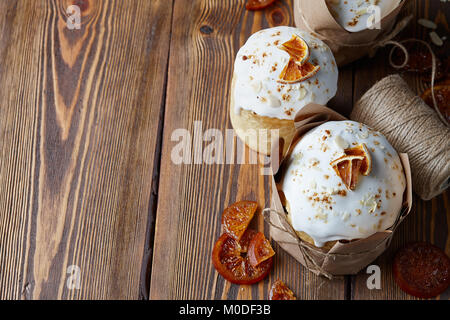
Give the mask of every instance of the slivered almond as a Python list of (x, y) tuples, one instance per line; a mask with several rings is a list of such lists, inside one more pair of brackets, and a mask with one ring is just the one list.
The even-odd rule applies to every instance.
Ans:
[(433, 22), (433, 21), (426, 19), (420, 18), (422, 19), (418, 19), (418, 24), (419, 24), (427, 28), (432, 29), (436, 29), (437, 27), (436, 23)]
[(442, 46), (443, 45), (443, 41), (436, 32), (433, 31), (432, 33), (431, 31), (429, 35), (433, 43), (438, 46)]

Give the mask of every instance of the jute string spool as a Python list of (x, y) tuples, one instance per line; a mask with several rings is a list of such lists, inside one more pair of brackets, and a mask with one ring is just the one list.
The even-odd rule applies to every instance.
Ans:
[(384, 134), (397, 151), (408, 153), (412, 172), (413, 189), (423, 200), (428, 200), (442, 193), (450, 185), (450, 129), (439, 118), (436, 112), (411, 90), (405, 81), (398, 75), (391, 75), (381, 80), (365, 93), (355, 106), (350, 117), (351, 119), (368, 125)]

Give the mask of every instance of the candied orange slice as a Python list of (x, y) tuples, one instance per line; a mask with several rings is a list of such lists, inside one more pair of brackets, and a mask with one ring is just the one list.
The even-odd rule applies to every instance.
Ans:
[(294, 36), (288, 41), (282, 44), (280, 48), (281, 49), (287, 52), (294, 61), (296, 64), (301, 65), (307, 61), (309, 57), (309, 48), (307, 44), (303, 39), (296, 35), (292, 35)]
[(358, 181), (359, 173), (366, 176), (370, 174), (372, 168), (372, 164), (370, 155), (365, 144), (361, 144), (353, 148), (349, 148), (344, 150), (345, 155), (331, 162), (330, 165), (332, 166), (336, 173), (342, 180), (348, 189), (355, 190)]
[(289, 83), (289, 84), (303, 81), (308, 79), (315, 75), (319, 70), (321, 66), (315, 66), (311, 63), (307, 62), (302, 65), (299, 65), (291, 58), (288, 64), (281, 73), (279, 78), (279, 82), (285, 83)]
[(275, 255), (275, 253), (271, 246), (270, 242), (267, 240), (262, 232), (258, 232), (251, 240), (249, 244), (248, 249), (247, 255), (249, 259), (251, 266), (255, 267), (259, 265), (263, 262), (269, 259)]
[(260, 10), (265, 8), (269, 6), (277, 0), (248, 0), (246, 7), (247, 10)]
[(219, 274), (229, 281), (236, 284), (245, 284), (247, 285), (259, 282), (269, 274), (273, 263), (273, 258), (271, 257), (263, 261), (256, 266), (253, 266), (250, 262), (249, 254), (245, 254), (245, 250), (255, 250), (251, 248), (253, 240), (259, 233), (251, 229), (247, 229), (239, 242), (228, 234), (224, 233), (217, 241), (213, 249), (212, 258), (213, 264)]
[(423, 242), (413, 242), (400, 249), (396, 255), (393, 262), (393, 272), (394, 278), (399, 287), (407, 293), (420, 298), (432, 298), (446, 291), (450, 284), (450, 259), (443, 250), (429, 243)]
[(272, 286), (269, 293), (269, 300), (296, 300), (296, 298), (294, 294), (285, 283), (284, 284), (281, 280), (277, 280)]
[(229, 234), (233, 238), (239, 241), (243, 235), (246, 230), (256, 211), (258, 206), (256, 202), (252, 201), (247, 201), (243, 200), (235, 203), (225, 209), (222, 215), (222, 223), (225, 233)]

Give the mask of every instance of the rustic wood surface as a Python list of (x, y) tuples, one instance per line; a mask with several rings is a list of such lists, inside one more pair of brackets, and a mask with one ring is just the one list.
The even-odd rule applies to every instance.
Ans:
[[(312, 275), (274, 243), (277, 254), (270, 277), (256, 286), (234, 286), (217, 274), (210, 259), (213, 244), (221, 233), (220, 218), (222, 210), (234, 201), (243, 199), (256, 200), (261, 208), (269, 205), (270, 193), (268, 178), (260, 174), (261, 164), (207, 164), (175, 165), (171, 158), (174, 129), (187, 129), (192, 135), (201, 120), (203, 131), (215, 128), (223, 132), (231, 127), (228, 114), (231, 75), (236, 52), (254, 31), (278, 25), (293, 25), (292, 0), (281, 0), (271, 7), (259, 12), (245, 11), (245, 0), (103, 0), (0, 0), (0, 249), (0, 299), (266, 299), (269, 286), (278, 278), (286, 282), (300, 299), (411, 299), (393, 283), (390, 263), (397, 248), (412, 240), (427, 240), (450, 252), (450, 203), (449, 191), (427, 203), (415, 197), (413, 211), (396, 234), (391, 248), (374, 263), (380, 265), (382, 273), (382, 290), (367, 290), (365, 273), (329, 281)], [(346, 116), (350, 113), (352, 104), (376, 81), (395, 71), (387, 65), (388, 49), (381, 49), (374, 60), (364, 59), (340, 70), (338, 94), (329, 104)], [(403, 14), (411, 13), (439, 22), (441, 34), (449, 33), (450, 4), (434, 0), (409, 0)], [(68, 31), (66, 7), (76, 3), (82, 10), (81, 29)], [(68, 269), (72, 264), (80, 267), (80, 289), (67, 289)], [(412, 74), (405, 74), (406, 79), (419, 94), (428, 86), (427, 80)], [(417, 37), (427, 38), (426, 30), (415, 24), (416, 18), (400, 38)], [(259, 214), (253, 222), (254, 227), (268, 231)], [(450, 299), (448, 290), (437, 299)], [(234, 151), (242, 146), (234, 139)], [(260, 163), (268, 159), (257, 157)]]
[[(102, 299), (137, 298), (148, 295), (148, 286), (144, 285), (150, 256), (147, 238), (152, 220), (151, 208), (153, 171), (158, 141), (158, 129), (164, 94), (170, 35), (166, 17), (171, 15), (172, 3), (168, 1), (18, 1), (2, 0), (0, 19), (1, 32), (0, 115), (0, 297), (19, 299)], [(69, 30), (66, 26), (66, 7), (77, 3), (82, 10), (81, 30)], [(80, 266), (81, 285), (79, 290), (67, 290), (67, 268), (72, 265)]]

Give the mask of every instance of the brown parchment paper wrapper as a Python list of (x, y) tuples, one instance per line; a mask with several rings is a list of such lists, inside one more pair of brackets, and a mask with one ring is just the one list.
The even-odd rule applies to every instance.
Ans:
[[(304, 134), (313, 128), (329, 121), (347, 120), (346, 118), (327, 107), (312, 103), (299, 110), (295, 118), (296, 132), (294, 139), (285, 157), (272, 157), (271, 169), (273, 174), (270, 179), (272, 186), (271, 208), (267, 208), (263, 210), (265, 221), (269, 224), (271, 237), (285, 250), (309, 270), (317, 275), (325, 276), (330, 279), (338, 275), (355, 274), (373, 261), (387, 249), (397, 227), (410, 212), (412, 204), (411, 174), (408, 157), (405, 153), (399, 155), (402, 162), (407, 183), (404, 199), (404, 205), (394, 225), (386, 231), (378, 232), (367, 238), (346, 242), (338, 242), (327, 252), (304, 241), (299, 238), (292, 227), (286, 219), (287, 215), (283, 207), (278, 191), (276, 181), (283, 175), (283, 159), (287, 159)], [(272, 154), (277, 150), (277, 143), (274, 143)]]
[(334, 54), (338, 66), (342, 66), (354, 61), (368, 54), (372, 55), (378, 47), (384, 46), (398, 34), (408, 23), (413, 16), (408, 16), (401, 21), (394, 27), (398, 15), (406, 0), (401, 1), (400, 4), (386, 15), (381, 17), (380, 25), (381, 29), (367, 29), (357, 32), (350, 32), (345, 29), (338, 23), (330, 12), (325, 0), (294, 0), (294, 15), (295, 25), (302, 30), (309, 32), (326, 43), (330, 48)]

